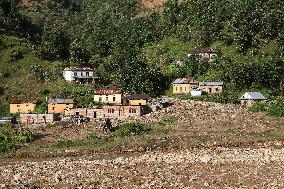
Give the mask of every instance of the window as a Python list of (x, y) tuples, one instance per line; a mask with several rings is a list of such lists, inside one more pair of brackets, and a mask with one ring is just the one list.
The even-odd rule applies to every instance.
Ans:
[(219, 88), (214, 89), (216, 90), (217, 93), (219, 90)]
[(55, 107), (52, 107), (52, 110), (55, 110)]
[(182, 92), (182, 87), (180, 87), (180, 92)]
[(108, 95), (106, 95), (106, 101), (108, 101)]
[(74, 72), (74, 76), (76, 77), (77, 76), (77, 72)]
[(27, 103), (26, 106), (29, 106)]
[(209, 88), (209, 93), (211, 93), (212, 92), (212, 88)]
[(83, 76), (83, 72), (81, 72), (81, 76)]
[(89, 72), (86, 72), (86, 76), (89, 76)]
[(129, 109), (129, 113), (131, 114), (131, 113), (135, 114), (136, 113), (136, 109)]
[(113, 96), (113, 102), (117, 101), (116, 100), (115, 96), (114, 98)]
[(20, 105), (17, 105), (17, 107), (20, 107)]
[(108, 109), (108, 113), (114, 113), (114, 109)]
[(100, 96), (99, 98), (99, 102), (101, 102), (102, 101), (102, 97)]

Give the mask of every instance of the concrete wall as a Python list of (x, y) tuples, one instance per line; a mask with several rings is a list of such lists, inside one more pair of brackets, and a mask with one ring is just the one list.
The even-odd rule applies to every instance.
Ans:
[(55, 121), (59, 121), (60, 119), (58, 114), (20, 114), (20, 123), (27, 124), (32, 124), (47, 123), (51, 123)]
[[(94, 72), (93, 71), (64, 71), (63, 74), (64, 79), (67, 81), (71, 82), (75, 81), (75, 78), (74, 78), (76, 75), (76, 73), (78, 77), (79, 76), (87, 78), (93, 78), (94, 74)], [(87, 76), (87, 72), (88, 72), (89, 76)]]
[(66, 111), (70, 111), (70, 109), (76, 108), (76, 105), (74, 104), (48, 104), (48, 113), (65, 113)]
[(113, 94), (107, 95), (101, 94), (103, 95), (95, 94), (94, 97), (94, 101), (97, 102), (112, 104), (122, 104), (122, 94)]
[(147, 104), (147, 100), (129, 100), (128, 103), (129, 105), (134, 106), (146, 106)]
[(96, 118), (102, 117), (103, 113), (103, 109), (86, 108), (78, 108), (76, 109), (71, 109), (68, 113), (68, 110), (65, 114), (65, 115), (74, 116), (79, 115), (91, 118), (91, 119)]
[(258, 102), (262, 102), (265, 100), (241, 100), (241, 105), (245, 107), (249, 107), (253, 105), (254, 103)]
[(218, 94), (222, 93), (223, 89), (223, 86), (200, 86), (198, 87), (207, 93), (210, 94)]
[(36, 104), (32, 103), (23, 103), (21, 104), (10, 104), (10, 113), (30, 113), (34, 111)]
[(197, 87), (199, 86), (196, 84), (174, 84), (172, 85), (173, 89), (173, 94), (189, 94), (192, 88)]
[(102, 115), (98, 115), (101, 117), (112, 118), (127, 117), (138, 116), (136, 117), (143, 115), (145, 110), (144, 111), (144, 107), (138, 106), (104, 106), (103, 109)]

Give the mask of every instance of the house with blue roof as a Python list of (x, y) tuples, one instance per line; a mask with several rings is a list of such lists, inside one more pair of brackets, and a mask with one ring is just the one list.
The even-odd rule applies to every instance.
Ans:
[(208, 94), (219, 94), (223, 92), (223, 90), (224, 82), (199, 82), (199, 88), (203, 90), (201, 91), (204, 91)]

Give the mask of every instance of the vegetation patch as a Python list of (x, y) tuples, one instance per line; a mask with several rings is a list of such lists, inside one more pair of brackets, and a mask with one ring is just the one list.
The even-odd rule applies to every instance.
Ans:
[(21, 144), (30, 142), (34, 141), (37, 137), (33, 134), (29, 132), (16, 132), (11, 125), (5, 125), (0, 128), (0, 153), (5, 153), (9, 151), (17, 149)]
[(264, 103), (258, 102), (256, 103), (255, 103), (251, 106), (249, 108), (250, 111), (253, 112), (265, 112), (267, 109), (268, 105)]
[(124, 124), (117, 129), (113, 134), (117, 137), (129, 137), (139, 135), (141, 135), (147, 132), (148, 130), (148, 129), (144, 124), (140, 123), (132, 122), (134, 123), (128, 123)]

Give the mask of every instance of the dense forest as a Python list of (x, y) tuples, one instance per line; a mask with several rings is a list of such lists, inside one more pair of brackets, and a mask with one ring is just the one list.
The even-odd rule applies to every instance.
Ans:
[[(242, 91), (253, 88), (267, 91), (272, 95), (280, 95), (283, 88), (284, 62), (284, 2), (280, 0), (188, 0), (180, 1), (170, 0), (163, 4), (162, 9), (152, 10), (143, 7), (139, 0), (57, 0), (35, 1), (3, 0), (0, 3), (0, 98), (2, 105), (14, 98), (24, 98), (52, 96), (75, 97), (84, 104), (90, 97), (92, 86), (71, 86), (63, 81), (61, 74), (63, 68), (70, 65), (84, 65), (97, 68), (97, 87), (115, 85), (131, 92), (143, 92), (155, 96), (163, 94), (168, 90), (173, 79), (177, 77), (194, 76), (200, 81), (225, 81), (227, 91)], [(211, 47), (219, 51), (220, 57), (213, 63), (204, 62), (199, 63), (194, 59), (189, 59), (187, 54), (190, 49), (197, 47)], [(172, 64), (178, 60), (184, 61), (186, 65), (182, 66)]]

